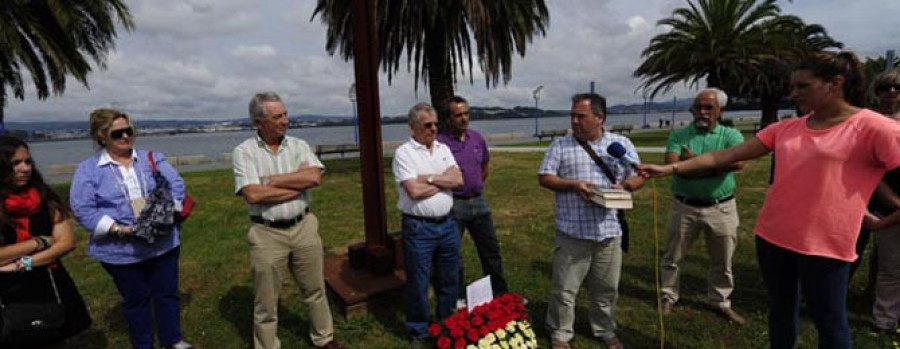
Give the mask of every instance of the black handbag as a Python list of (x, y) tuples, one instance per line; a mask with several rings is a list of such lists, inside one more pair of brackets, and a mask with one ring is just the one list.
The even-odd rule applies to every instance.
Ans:
[(8, 302), (0, 298), (0, 343), (26, 345), (46, 342), (60, 337), (65, 323), (65, 309), (60, 297), (53, 274), (49, 267), (47, 269), (57, 302)]
[[(588, 154), (591, 158), (601, 169), (605, 176), (609, 179), (610, 183), (616, 184), (616, 179), (609, 168), (596, 153), (586, 142), (576, 138), (576, 140)], [(629, 234), (630, 232), (627, 220), (626, 221), (625, 210), (617, 209), (616, 212), (617, 219), (621, 227), (622, 234), (621, 241), (621, 247), (624, 252), (628, 252), (629, 246)]]
[(134, 226), (134, 236), (144, 239), (148, 243), (154, 243), (157, 236), (163, 236), (170, 235), (173, 231), (176, 223), (175, 218), (175, 214), (174, 203), (170, 189), (170, 183), (160, 172), (156, 167), (152, 152), (148, 152), (148, 158), (151, 169), (152, 175), (156, 185), (155, 189), (150, 194), (146, 201), (146, 205), (142, 210), (136, 220)]

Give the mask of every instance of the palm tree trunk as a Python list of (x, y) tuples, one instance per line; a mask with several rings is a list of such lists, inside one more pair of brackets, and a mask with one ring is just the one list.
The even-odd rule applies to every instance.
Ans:
[(426, 40), (425, 44), (428, 64), (428, 82), (432, 106), (438, 111), (441, 128), (443, 130), (447, 117), (447, 113), (442, 103), (454, 95), (454, 89), (451, 63), (447, 47), (447, 43), (444, 39), (444, 29), (438, 25), (426, 34)]
[(722, 89), (721, 84), (721, 82), (718, 75), (717, 75), (715, 70), (713, 68), (707, 75), (707, 88), (717, 88)]
[(763, 95), (760, 99), (760, 104), (762, 112), (760, 123), (760, 127), (761, 129), (773, 123), (778, 121), (778, 110), (780, 99), (780, 97), (770, 96)]

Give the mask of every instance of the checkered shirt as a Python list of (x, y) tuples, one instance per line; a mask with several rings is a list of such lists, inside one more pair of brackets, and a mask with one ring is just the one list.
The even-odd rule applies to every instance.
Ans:
[[(556, 191), (555, 196), (555, 219), (557, 230), (574, 238), (598, 241), (621, 236), (621, 228), (614, 209), (608, 209), (584, 200), (574, 191)], [(601, 169), (581, 146), (572, 135), (557, 139), (550, 145), (539, 168), (539, 175), (555, 175), (564, 179), (585, 180), (601, 188), (608, 188), (612, 185)], [(621, 143), (630, 153), (637, 154), (635, 147), (627, 137), (604, 131), (600, 139), (588, 143), (612, 171), (618, 184), (625, 179), (636, 175), (635, 171), (607, 153), (606, 148), (614, 142)]]

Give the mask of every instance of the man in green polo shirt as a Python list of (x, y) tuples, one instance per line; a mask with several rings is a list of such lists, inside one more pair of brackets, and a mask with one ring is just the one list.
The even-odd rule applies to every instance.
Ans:
[[(707, 296), (719, 313), (731, 322), (743, 324), (745, 319), (732, 309), (729, 298), (734, 286), (731, 259), (736, 246), (739, 221), (736, 204), (734, 199), (735, 179), (732, 171), (739, 169), (743, 164), (737, 163), (729, 167), (687, 177), (675, 174), (671, 188), (674, 195), (671, 206), (668, 228), (669, 237), (661, 265), (662, 299), (660, 303), (664, 315), (670, 314), (679, 298), (678, 264), (687, 252), (695, 237), (702, 234), (705, 239), (710, 261), (708, 277)], [(727, 95), (719, 89), (709, 88), (699, 92), (693, 102), (691, 110), (695, 121), (686, 127), (675, 131), (669, 136), (665, 158), (667, 164), (685, 160), (700, 154), (735, 146), (743, 142), (742, 134), (734, 128), (719, 125), (722, 109), (727, 104)]]

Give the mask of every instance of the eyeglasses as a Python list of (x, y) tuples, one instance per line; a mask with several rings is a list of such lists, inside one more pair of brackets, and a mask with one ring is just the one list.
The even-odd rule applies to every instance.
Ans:
[(879, 93), (888, 91), (892, 89), (895, 91), (900, 91), (900, 84), (888, 84), (884, 85), (880, 85), (875, 87), (875, 92)]
[(710, 104), (694, 104), (691, 109), (694, 110), (714, 110), (715, 108), (715, 106)]
[(433, 128), (431, 127), (437, 128), (438, 126), (438, 122), (427, 122), (422, 124), (425, 128)]
[(131, 138), (134, 135), (135, 131), (133, 127), (126, 127), (128, 128), (119, 129), (110, 131), (109, 135), (112, 140), (117, 140), (121, 139), (126, 135)]

